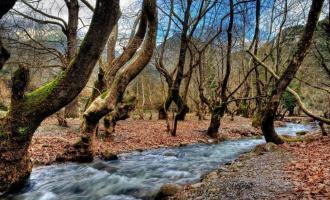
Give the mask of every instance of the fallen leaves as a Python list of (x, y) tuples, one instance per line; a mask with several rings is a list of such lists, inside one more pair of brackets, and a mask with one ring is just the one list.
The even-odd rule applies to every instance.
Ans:
[(292, 180), (295, 185), (296, 196), (301, 199), (330, 199), (330, 137), (324, 137), (308, 142), (294, 143), (287, 146), (288, 150), (295, 156), (295, 160), (285, 167), (289, 179)]
[[(179, 123), (176, 137), (171, 136), (167, 131), (165, 121), (159, 120), (135, 120), (129, 119), (124, 121), (120, 121), (116, 127), (116, 132), (108, 139), (99, 138), (96, 142), (97, 154), (100, 155), (104, 152), (116, 154), (137, 150), (141, 150), (171, 146), (180, 146), (195, 143), (205, 143), (209, 142), (209, 138), (205, 134), (209, 124), (208, 120), (201, 121), (190, 119)], [(53, 118), (48, 118), (39, 128), (33, 137), (32, 144), (30, 148), (30, 152), (32, 156), (33, 163), (41, 165), (49, 164), (55, 161), (57, 155), (62, 155), (67, 145), (73, 144), (77, 141), (79, 134), (79, 120), (68, 120), (70, 127), (68, 128), (62, 128), (57, 126), (57, 121)], [(245, 136), (257, 135), (261, 132), (251, 126), (251, 120), (246, 118), (238, 117), (233, 121), (228, 118), (222, 119), (220, 134), (223, 139), (236, 139)], [(102, 135), (103, 129), (101, 125), (99, 130)]]

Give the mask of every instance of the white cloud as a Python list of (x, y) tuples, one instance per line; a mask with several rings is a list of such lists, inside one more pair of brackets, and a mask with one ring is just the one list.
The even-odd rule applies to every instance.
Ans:
[(120, 3), (121, 8), (125, 8), (131, 5), (134, 1), (135, 0), (121, 0)]

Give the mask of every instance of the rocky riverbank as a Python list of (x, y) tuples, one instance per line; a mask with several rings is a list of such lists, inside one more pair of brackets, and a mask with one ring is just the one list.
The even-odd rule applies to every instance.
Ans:
[(181, 188), (176, 188), (175, 195), (167, 191), (170, 195), (163, 194), (164, 199), (179, 200), (211, 200), (220, 199), (224, 200), (239, 199), (330, 199), (330, 168), (329, 164), (330, 154), (330, 137), (321, 137), (321, 133), (317, 132), (306, 141), (302, 142), (288, 143), (277, 146), (271, 143), (257, 146), (254, 151), (248, 153), (243, 155), (237, 160), (208, 174), (198, 183), (187, 185)]

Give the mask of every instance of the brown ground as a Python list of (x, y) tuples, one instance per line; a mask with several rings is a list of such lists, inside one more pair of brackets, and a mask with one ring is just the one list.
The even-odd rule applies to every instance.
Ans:
[[(206, 136), (204, 131), (208, 128), (209, 120), (201, 121), (190, 119), (183, 122), (179, 122), (178, 126), (177, 137), (172, 137), (166, 130), (166, 122), (158, 120), (137, 120), (129, 119), (124, 121), (119, 122), (116, 128), (116, 131), (111, 139), (104, 140), (106, 139), (99, 138), (97, 144), (97, 155), (100, 155), (106, 152), (115, 154), (137, 150), (142, 150), (167, 146), (176, 146), (194, 143), (209, 142), (213, 142)], [(34, 135), (30, 151), (32, 156), (32, 160), (35, 165), (43, 165), (53, 163), (58, 155), (63, 154), (65, 147), (69, 144), (73, 144), (78, 140), (79, 126), (79, 119), (69, 120), (69, 128), (64, 128), (57, 126), (57, 122), (55, 118), (50, 118), (45, 120)], [(252, 127), (250, 119), (239, 117), (235, 117), (233, 121), (228, 118), (223, 118), (221, 126), (221, 135), (222, 139), (236, 139), (245, 136), (251, 136), (260, 134), (259, 130)], [(104, 128), (100, 127), (100, 132), (101, 134)]]
[(252, 152), (241, 156), (239, 159), (228, 166), (223, 167), (209, 174), (199, 183), (185, 186), (182, 190), (168, 199), (185, 200), (211, 200), (220, 199), (224, 200), (239, 199), (296, 199), (294, 200), (307, 199), (325, 200), (330, 199), (330, 136), (326, 137), (321, 137), (319, 133), (314, 135), (312, 140), (301, 142), (286, 144), (278, 146), (272, 144), (262, 145), (258, 147)]
[(291, 154), (295, 157), (294, 161), (289, 163), (285, 166), (284, 171), (288, 174), (289, 178), (293, 183), (295, 187), (293, 193), (297, 199), (330, 199), (330, 136), (325, 137), (320, 137), (315, 140), (308, 142), (302, 142), (290, 144), (287, 148)]

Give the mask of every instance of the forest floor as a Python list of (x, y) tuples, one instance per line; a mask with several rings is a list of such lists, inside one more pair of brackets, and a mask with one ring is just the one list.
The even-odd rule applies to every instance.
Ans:
[[(96, 143), (97, 151), (97, 156), (102, 157), (107, 157), (107, 155), (116, 154), (133, 151), (138, 151), (169, 146), (180, 146), (195, 143), (211, 143), (215, 141), (206, 136), (205, 132), (209, 124), (209, 120), (200, 121), (193, 119), (189, 119), (179, 123), (176, 137), (171, 136), (167, 131), (166, 121), (162, 120), (137, 120), (129, 119), (127, 120), (118, 122), (115, 133), (111, 137), (106, 139), (101, 137), (98, 138)], [(55, 162), (57, 157), (62, 155), (68, 145), (72, 145), (78, 141), (79, 137), (79, 119), (68, 119), (69, 128), (58, 127), (56, 118), (47, 118), (34, 134), (30, 148), (33, 165), (46, 165)], [(260, 130), (251, 126), (251, 119), (240, 117), (234, 117), (234, 121), (229, 117), (225, 117), (221, 123), (221, 140), (240, 139), (238, 138), (260, 135)], [(101, 136), (104, 129), (101, 125), (98, 130)]]
[(243, 155), (237, 160), (229, 165), (223, 167), (206, 175), (201, 182), (186, 186), (175, 195), (168, 199), (185, 200), (192, 199), (197, 200), (230, 199), (315, 199), (319, 200), (326, 199), (330, 199), (330, 136), (322, 137), (320, 133), (314, 133), (312, 139), (304, 142), (287, 143), (279, 146), (270, 143), (265, 145), (260, 145), (253, 151)]

